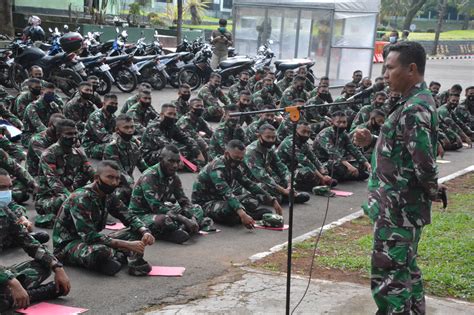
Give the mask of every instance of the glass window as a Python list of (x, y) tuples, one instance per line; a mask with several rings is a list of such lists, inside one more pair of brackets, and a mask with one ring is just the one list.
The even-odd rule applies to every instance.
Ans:
[(256, 32), (258, 23), (264, 19), (265, 15), (265, 9), (261, 8), (249, 7), (235, 7), (236, 13), (236, 21), (234, 22), (235, 30), (235, 48), (239, 55), (255, 55), (257, 50), (257, 36)]
[(376, 14), (362, 14), (356, 13), (336, 12), (334, 16), (334, 26), (332, 42), (332, 47), (364, 47), (373, 48), (374, 42), (374, 35), (376, 19)]
[(352, 80), (353, 71), (360, 70), (363, 72), (363, 76), (368, 76), (371, 68), (373, 49), (361, 49), (339, 48), (331, 48), (331, 55), (329, 76), (331, 79), (331, 85), (342, 85)]

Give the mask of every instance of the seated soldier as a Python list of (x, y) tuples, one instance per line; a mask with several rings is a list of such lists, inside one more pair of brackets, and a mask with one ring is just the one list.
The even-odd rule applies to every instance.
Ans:
[(83, 132), (85, 128), (86, 123), (90, 115), (97, 109), (93, 102), (94, 99), (93, 88), (91, 84), (87, 82), (80, 82), (79, 87), (78, 94), (71, 99), (66, 104), (64, 108), (64, 114), (66, 118), (76, 122), (76, 124), (78, 131)]
[(249, 78), (249, 72), (245, 70), (239, 73), (239, 79), (235, 84), (230, 87), (227, 96), (229, 98), (230, 104), (236, 104), (239, 100), (242, 91), (246, 91), (251, 94), (248, 84)]
[[(329, 107), (329, 112), (331, 116), (336, 112), (340, 111), (344, 112), (349, 127), (351, 125), (354, 118), (361, 108), (360, 104), (355, 101), (353, 105), (333, 105)], [(335, 103), (348, 101), (347, 100), (355, 94), (356, 84), (352, 82), (348, 82), (344, 87), (343, 93), (344, 94), (335, 99)]]
[[(306, 121), (310, 124), (311, 128), (311, 139), (314, 139), (319, 132), (323, 129), (331, 125), (330, 118), (327, 116), (329, 111), (329, 106), (320, 106), (322, 107), (313, 106), (305, 109), (302, 113)], [(305, 103), (309, 106), (314, 105), (321, 105), (330, 103), (329, 100), (333, 101), (330, 98), (329, 87), (325, 84), (320, 84), (316, 89), (316, 94)]]
[(309, 77), (308, 72), (308, 68), (305, 66), (300, 66), (297, 71), (296, 76), (301, 76), (305, 78), (306, 78), (305, 85), (305, 91), (309, 92), (313, 90), (315, 87), (314, 85), (308, 77)]
[(351, 131), (354, 130), (357, 126), (365, 123), (369, 120), (371, 112), (376, 109), (378, 109), (388, 113), (388, 111), (385, 107), (384, 105), (387, 98), (387, 94), (384, 91), (380, 91), (375, 94), (375, 97), (372, 103), (368, 105), (363, 106), (357, 114), (352, 122)]
[(462, 148), (462, 143), (463, 141), (467, 143), (472, 147), (472, 142), (470, 137), (464, 132), (467, 131), (471, 133), (472, 136), (472, 131), (464, 129), (463, 127), (468, 128), (466, 125), (462, 124), (462, 128), (457, 122), (457, 118), (453, 113), (455, 109), (459, 103), (460, 94), (449, 94), (448, 102), (437, 109), (438, 116), (439, 120), (439, 127), (442, 133), (446, 136), (448, 141), (443, 141), (443, 148), (445, 151), (450, 150), (457, 150)]
[(8, 171), (15, 179), (13, 185), (13, 200), (18, 203), (22, 203), (26, 202), (29, 198), (29, 192), (34, 192), (38, 187), (37, 183), (29, 173), (18, 163), (4, 151), (5, 150), (0, 149), (0, 167)]
[(284, 91), (289, 87), (291, 86), (294, 76), (295, 76), (293, 70), (291, 69), (287, 69), (284, 74), (284, 75), (283, 79), (282, 79), (276, 83), (280, 90), (280, 91)]
[(255, 88), (256, 83), (263, 79), (266, 74), (266, 73), (270, 71), (270, 68), (266, 66), (263, 66), (265, 67), (256, 70), (255, 75), (251, 76), (248, 81), (248, 87), (251, 93), (253, 93), (255, 92), (254, 88)]
[(223, 154), (225, 150), (226, 144), (231, 140), (236, 139), (242, 141), (243, 143), (247, 143), (247, 139), (243, 130), (239, 123), (239, 117), (231, 117), (230, 114), (238, 111), (238, 107), (235, 105), (226, 106), (224, 115), (223, 120), (217, 127), (214, 131), (210, 141), (209, 148), (209, 161)]
[[(277, 135), (276, 144), (277, 146), (288, 136), (292, 134), (292, 129), (293, 123), (289, 117), (289, 115), (285, 113), (284, 117), (287, 117), (282, 121), (284, 122), (280, 123), (277, 129)], [(304, 100), (302, 99), (294, 99), (292, 105), (290, 106), (304, 106), (305, 104)]]
[(208, 147), (209, 143), (213, 133), (212, 129), (206, 121), (201, 117), (204, 112), (204, 108), (203, 101), (198, 98), (194, 98), (189, 101), (190, 110), (186, 114), (179, 119), (176, 124), (179, 128), (197, 142), (200, 152), (204, 155), (206, 162), (208, 159), (207, 155)]
[(23, 120), (25, 110), (28, 105), (33, 102), (37, 100), (41, 96), (42, 85), (40, 80), (35, 78), (25, 80), (25, 89), (17, 96), (14, 104), (12, 108), (11, 113), (15, 115), (21, 120)]
[[(297, 163), (295, 177), (295, 188), (304, 191), (312, 191), (314, 186), (326, 186), (333, 187), (337, 185), (337, 181), (328, 176), (328, 171), (322, 164), (315, 155), (307, 142), (310, 138), (311, 130), (310, 125), (306, 122), (299, 122), (297, 127), (296, 134), (295, 158)], [(283, 163), (291, 167), (293, 136), (291, 135), (285, 138), (276, 151), (278, 156)]]
[(35, 209), (38, 214), (35, 219), (35, 224), (40, 227), (51, 228), (61, 205), (70, 194), (74, 190), (83, 186), (93, 178), (93, 170), (88, 160), (80, 148), (77, 148), (78, 136), (78, 132), (75, 122), (65, 119), (58, 122), (57, 129), (58, 141), (45, 150), (40, 159), (39, 190), (35, 197)]
[(27, 106), (23, 118), (24, 129), (22, 135), (22, 143), (24, 147), (28, 147), (30, 139), (33, 135), (47, 129), (47, 125), (52, 114), (57, 113), (61, 113), (63, 104), (61, 99), (56, 95), (54, 84), (47, 82), (42, 88), (40, 98)]
[[(271, 92), (275, 97), (277, 99), (281, 99), (283, 91), (282, 91), (276, 83), (276, 76), (274, 72), (270, 71), (268, 71), (265, 76), (271, 79), (273, 83), (272, 87)], [(263, 81), (261, 80), (255, 84), (254, 89), (253, 88), (254, 93), (262, 89), (263, 85)]]
[(311, 99), (317, 95), (325, 102), (328, 103), (333, 103), (333, 99), (331, 94), (329, 90), (329, 77), (325, 76), (324, 76), (320, 78), (319, 86), (327, 86), (328, 88), (326, 93), (324, 94), (320, 93), (317, 87), (311, 91), (310, 96)]
[(135, 125), (135, 132), (137, 137), (141, 137), (148, 126), (152, 121), (159, 117), (159, 115), (152, 105), (151, 90), (145, 89), (139, 92), (140, 97), (138, 102), (132, 105), (126, 113), (133, 118)]
[(368, 146), (359, 148), (369, 162), (371, 160), (371, 156), (373, 151), (380, 132), (380, 130), (385, 121), (385, 116), (386, 118), (385, 112), (379, 109), (375, 109), (370, 113), (370, 117), (368, 121), (357, 126), (350, 132), (350, 137), (352, 140), (355, 130), (360, 129), (365, 129), (369, 130), (372, 135), (372, 141)]
[[(363, 77), (361, 81), (355, 92), (358, 93), (363, 91), (367, 89), (371, 86), (372, 86), (372, 80), (368, 77)], [(362, 100), (362, 104), (365, 105), (370, 104), (372, 101), (373, 97), (373, 93), (366, 95)]]
[(172, 102), (172, 104), (176, 106), (177, 112), (177, 117), (180, 117), (188, 113), (190, 108), (189, 100), (191, 96), (191, 87), (187, 84), (182, 84), (179, 86), (178, 93), (178, 99)]
[[(2, 314), (8, 310), (13, 308), (18, 309), (27, 307), (32, 303), (49, 299), (53, 299), (62, 295), (67, 295), (70, 290), (70, 282), (62, 266), (57, 260), (49, 251), (46, 246), (41, 245), (27, 230), (23, 223), (18, 221), (18, 217), (10, 207), (12, 181), (7, 171), (0, 169), (0, 253), (4, 250), (9, 240), (14, 240), (15, 245), (22, 247), (27, 254), (35, 260), (22, 262), (11, 266), (0, 265), (0, 311)], [(53, 282), (41, 285), (51, 274), (52, 270), (55, 274)]]
[[(274, 126), (276, 125), (275, 116), (275, 112), (270, 112), (266, 113), (260, 113), (259, 115), (259, 119), (251, 123), (245, 130), (246, 137), (249, 143), (254, 141), (257, 140), (258, 134), (258, 129), (264, 124), (269, 124)], [(265, 105), (260, 109), (263, 110), (269, 110), (276, 109), (274, 105)]]
[(219, 104), (219, 100), (225, 105), (223, 106), (229, 105), (230, 101), (224, 93), (221, 88), (221, 76), (213, 71), (210, 76), (209, 82), (204, 85), (199, 91), (197, 97), (202, 99), (204, 103), (205, 111), (203, 117), (206, 120), (212, 122), (219, 122), (224, 114), (224, 108)]
[(458, 84), (454, 84), (451, 88), (437, 95), (437, 100), (440, 105), (442, 105), (448, 102), (449, 95), (452, 93), (453, 94), (459, 94), (459, 96), (462, 92), (462, 86)]
[(31, 139), (28, 147), (26, 163), (25, 164), (28, 171), (33, 177), (39, 176), (39, 164), (40, 158), (43, 153), (48, 147), (57, 142), (58, 138), (57, 131), (57, 125), (60, 120), (64, 119), (64, 115), (59, 113), (55, 113), (49, 118), (48, 128), (39, 133), (35, 134)]
[(355, 70), (353, 73), (352, 78), (353, 80), (350, 82), (353, 83), (357, 86), (355, 87), (359, 87), (363, 77), (363, 74), (361, 70)]
[[(15, 98), (6, 92), (4, 88), (0, 86), (0, 120), (2, 120), (0, 124), (11, 125), (15, 127), (22, 131), (23, 127), (22, 118), (18, 117), (12, 112), (15, 102)], [(41, 88), (40, 91), (41, 94)]]
[[(257, 109), (254, 105), (251, 100), (251, 93), (247, 90), (243, 90), (240, 94), (238, 100), (236, 104), (240, 112), (247, 112), (257, 110)], [(255, 119), (255, 115), (241, 115), (240, 118), (239, 122), (241, 126), (242, 126), (245, 122), (248, 127)]]
[[(250, 170), (252, 175), (266, 191), (283, 202), (288, 200), (290, 191), (289, 178), (290, 174), (288, 168), (280, 159), (276, 153), (274, 147), (276, 140), (276, 130), (272, 125), (264, 124), (258, 129), (258, 139), (250, 144), (247, 148), (244, 161)], [(310, 196), (306, 193), (302, 192), (295, 192), (295, 203), (303, 203), (309, 200)]]
[(10, 141), (11, 135), (7, 128), (4, 126), (0, 126), (0, 149), (2, 149), (8, 153), (11, 156), (16, 159), (17, 162), (20, 163), (26, 159), (26, 156), (23, 150), (22, 146)]
[(302, 101), (305, 102), (309, 99), (309, 95), (305, 90), (305, 82), (306, 78), (302, 76), (296, 76), (293, 80), (292, 85), (286, 89), (283, 93), (283, 95), (280, 102), (280, 107), (284, 107), (291, 106), (296, 99), (304, 100)]
[(388, 97), (386, 101), (384, 106), (383, 106), (385, 114), (388, 115), (393, 107), (400, 101), (401, 97), (401, 92), (391, 91), (389, 91)]
[(91, 114), (86, 123), (83, 138), (83, 146), (88, 157), (96, 159), (102, 159), (105, 147), (112, 139), (112, 134), (115, 129), (115, 117), (114, 113), (117, 111), (118, 105), (117, 96), (113, 94), (108, 94), (104, 96), (104, 102), (102, 107)]
[(158, 163), (161, 150), (168, 144), (174, 144), (179, 146), (181, 154), (190, 161), (195, 164), (201, 165), (205, 164), (204, 157), (200, 151), (198, 146), (195, 140), (191, 138), (176, 125), (176, 107), (171, 104), (167, 103), (162, 105), (159, 120), (156, 120), (145, 129), (142, 139), (142, 148), (141, 148), (144, 160), (149, 165), (153, 165)]
[(239, 140), (234, 139), (226, 143), (226, 148), (224, 154), (216, 158), (205, 166), (200, 172), (193, 186), (192, 201), (202, 206), (207, 216), (220, 223), (229, 225), (242, 224), (247, 228), (253, 228), (256, 220), (261, 220), (263, 214), (273, 212), (263, 205), (272, 205), (278, 215), (282, 215), (283, 210), (276, 199), (250, 179), (247, 168), (243, 165), (243, 161), (245, 154), (245, 145)]
[[(143, 259), (145, 246), (153, 244), (155, 240), (150, 231), (141, 220), (129, 212), (127, 208), (113, 193), (120, 181), (120, 171), (118, 165), (112, 161), (106, 160), (99, 163), (92, 183), (76, 190), (67, 198), (61, 208), (54, 226), (53, 237), (54, 254), (65, 264), (79, 266), (111, 276), (117, 274), (128, 259), (129, 274), (136, 276), (146, 276), (151, 270), (151, 266)], [(108, 235), (101, 233), (105, 226), (108, 213), (121, 221), (128, 228)]]
[(140, 98), (140, 95), (141, 91), (146, 90), (150, 91), (151, 94), (152, 86), (147, 82), (143, 82), (138, 85), (138, 89), (137, 93), (129, 97), (125, 102), (122, 108), (121, 109), (121, 113), (127, 113), (127, 112), (131, 106), (139, 102)]
[(275, 92), (273, 88), (273, 81), (271, 77), (265, 77), (262, 81), (262, 87), (260, 90), (256, 91), (252, 94), (252, 102), (257, 109), (260, 110), (264, 105), (268, 105), (268, 104), (272, 105), (276, 104), (279, 99), (276, 96)]
[(130, 199), (134, 182), (133, 173), (136, 166), (143, 173), (148, 167), (148, 166), (143, 159), (138, 143), (133, 138), (134, 132), (135, 132), (133, 119), (128, 114), (120, 114), (116, 119), (115, 133), (113, 136), (113, 140), (105, 146), (103, 158), (105, 160), (113, 160), (118, 164), (121, 172), (122, 179), (119, 186), (115, 189), (114, 193), (124, 204), (128, 206)]
[(20, 90), (21, 92), (29, 90), (28, 89), (28, 81), (31, 79), (38, 79), (40, 82), (42, 87), (45, 83), (47, 83), (48, 82), (43, 79), (44, 77), (43, 70), (40, 66), (36, 65), (32, 65), (34, 66), (31, 66), (28, 72), (28, 78), (22, 82), (20, 86)]
[[(92, 75), (87, 77), (87, 83), (91, 84), (93, 92), (93, 96), (90, 101), (98, 108), (101, 108), (103, 104), (102, 99), (100, 95), (97, 91), (100, 85), (100, 81), (98, 77), (94, 75)], [(73, 95), (71, 98), (73, 98), (78, 95), (79, 91), (78, 89)]]
[(329, 172), (333, 174), (333, 177), (339, 181), (348, 180), (364, 180), (368, 178), (371, 170), (370, 164), (361, 152), (351, 141), (347, 132), (347, 118), (344, 112), (338, 111), (332, 115), (332, 126), (325, 128), (317, 135), (313, 144), (313, 149), (315, 153), (325, 165)]
[(455, 108), (454, 113), (459, 121), (463, 123), (472, 130), (474, 131), (474, 86), (466, 87), (465, 93), (465, 97), (464, 101)]
[(186, 242), (190, 237), (190, 235), (197, 234), (201, 228), (212, 225), (212, 220), (204, 218), (204, 214), (202, 208), (198, 205), (193, 205), (184, 193), (181, 181), (176, 172), (180, 163), (179, 151), (177, 147), (173, 145), (166, 145), (162, 151), (160, 157), (161, 161), (147, 169), (138, 180), (133, 190), (129, 208), (130, 212), (142, 220), (151, 231), (156, 238), (163, 240), (173, 242), (179, 244)]
[(429, 85), (429, 88), (431, 92), (437, 108), (441, 105), (439, 102), (438, 94), (441, 87), (441, 85), (440, 83), (435, 81), (431, 81)]

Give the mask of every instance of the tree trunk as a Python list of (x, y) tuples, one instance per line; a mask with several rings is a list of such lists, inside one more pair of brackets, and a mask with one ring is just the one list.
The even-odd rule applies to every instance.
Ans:
[(469, 13), (465, 12), (467, 13), (464, 13), (464, 18), (462, 26), (462, 30), (468, 30), (469, 27), (470, 17)]
[(2, 19), (2, 23), (0, 23), (0, 33), (10, 36), (14, 36), (14, 31), (12, 13), (12, 1), (10, 0), (3, 0), (1, 1), (0, 2), (0, 18)]
[(432, 53), (432, 55), (436, 55), (437, 53), (437, 49), (439, 41), (440, 34), (442, 29), (444, 18), (444, 16), (446, 13), (447, 8), (448, 0), (443, 0), (441, 6), (440, 4), (439, 13), (437, 24), (434, 42)]
[(408, 30), (411, 24), (413, 19), (417, 14), (419, 10), (423, 7), (427, 0), (412, 0), (409, 8), (406, 15), (403, 26), (403, 30)]
[(182, 26), (183, 20), (182, 22), (183, 14), (183, 0), (177, 0), (177, 45), (179, 45), (181, 43), (182, 39)]

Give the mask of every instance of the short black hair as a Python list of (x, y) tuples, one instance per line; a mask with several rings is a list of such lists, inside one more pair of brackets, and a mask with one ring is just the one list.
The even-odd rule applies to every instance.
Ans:
[(195, 97), (193, 99), (192, 97), (189, 101), (190, 106), (191, 105), (196, 102), (202, 102), (203, 104), (203, 100), (201, 98)]
[(121, 113), (123, 114), (119, 114), (116, 118), (116, 124), (118, 124), (120, 122), (129, 122), (133, 121), (133, 118), (129, 115), (125, 113)]
[(263, 125), (259, 127), (258, 132), (260, 134), (261, 134), (267, 130), (277, 131), (276, 130), (276, 129), (273, 125), (266, 123), (264, 124)]
[(306, 78), (304, 76), (298, 75), (294, 77), (293, 80), (294, 82), (299, 81), (306, 81)]
[(329, 80), (329, 77), (327, 76), (322, 76), (321, 78), (320, 76), (320, 81), (323, 80)]
[(138, 88), (140, 90), (150, 90), (152, 89), (151, 85), (147, 82), (144, 82), (140, 83), (140, 84)]
[(378, 96), (384, 96), (386, 98), (388, 97), (386, 93), (387, 92), (381, 91), (379, 91), (375, 93), (375, 98)]
[(10, 176), (9, 172), (2, 168), (0, 168), (0, 176)]
[(342, 111), (338, 111), (334, 112), (331, 116), (332, 118), (339, 117), (347, 117), (345, 113)]
[(385, 112), (379, 109), (374, 109), (372, 112), (371, 110), (370, 117), (381, 116), (385, 118), (386, 116)]
[(355, 70), (353, 73), (353, 75), (359, 72), (362, 74), (362, 71), (360, 70)]
[(161, 113), (163, 113), (167, 110), (165, 109), (171, 108), (175, 108), (176, 110), (176, 106), (174, 104), (170, 103), (164, 103), (161, 108)]
[(179, 89), (191, 89), (190, 85), (186, 83), (181, 84), (179, 85)]
[(110, 94), (106, 94), (104, 97), (104, 100), (114, 99), (118, 99), (117, 95), (115, 94), (108, 93)]
[(81, 88), (85, 86), (90, 87), (92, 88), (92, 84), (86, 81), (83, 81), (79, 83), (79, 88)]
[(435, 81), (431, 81), (429, 85), (429, 87), (432, 87), (433, 85), (437, 85), (441, 87), (441, 84), (439, 82)]
[(294, 99), (292, 103), (305, 103), (305, 100), (300, 98), (296, 98), (298, 99)]
[(268, 109), (276, 109), (276, 106), (273, 104), (263, 104), (260, 108), (261, 110)]
[(221, 75), (220, 74), (216, 72), (212, 72), (210, 75), (210, 79), (214, 78), (215, 77), (221, 78)]
[(256, 70), (256, 74), (264, 74), (265, 72), (263, 68), (258, 69)]
[(34, 66), (31, 66), (29, 70), (31, 74), (31, 72), (35, 69), (38, 69), (43, 70), (41, 66), (37, 65), (32, 65)]
[(406, 67), (412, 63), (416, 64), (419, 74), (424, 75), (426, 63), (426, 52), (422, 45), (417, 42), (411, 41), (406, 41), (402, 42), (398, 42), (394, 44), (389, 46), (388, 53), (393, 52), (399, 52), (399, 57), (398, 59), (401, 64)]
[(455, 84), (449, 89), (451, 90), (455, 90), (461, 92), (463, 90), (461, 85), (459, 84)]
[(55, 89), (56, 87), (53, 83), (49, 82), (45, 82), (42, 87), (44, 89)]
[(160, 154), (161, 155), (165, 150), (171, 152), (175, 154), (179, 154), (180, 152), (176, 145), (170, 144), (169, 144), (165, 146), (162, 150)]
[(95, 75), (91, 75), (87, 77), (87, 80), (99, 80), (99, 78)]
[(57, 122), (56, 127), (56, 132), (59, 136), (66, 128), (76, 128), (76, 125), (74, 121), (69, 119), (61, 119)]
[(222, 18), (220, 19), (219, 20), (219, 25), (224, 26), (228, 25), (227, 24), (227, 20)]
[(96, 175), (100, 175), (105, 169), (109, 167), (117, 171), (120, 171), (120, 168), (116, 161), (110, 160), (103, 160), (99, 162), (96, 169)]
[(247, 74), (245, 75), (249, 75), (249, 72), (246, 70), (242, 71), (239, 73), (239, 76), (243, 75)]
[(375, 81), (382, 80), (383, 82), (384, 78), (381, 76), (379, 76), (375, 78)]
[(245, 145), (242, 141), (237, 139), (232, 139), (234, 140), (229, 141), (226, 146), (226, 149), (227, 151), (234, 150), (238, 149), (236, 150), (242, 151), (246, 149)]
[(345, 84), (345, 88), (350, 87), (355, 87), (353, 88), (357, 87), (355, 83), (351, 82), (349, 82)]
[(245, 95), (250, 96), (251, 96), (251, 93), (247, 90), (242, 90), (239, 94), (239, 96)]
[(470, 86), (466, 88), (465, 91), (467, 92), (472, 89), (474, 89), (474, 86)]
[(41, 80), (36, 78), (30, 78), (29, 80), (28, 78), (27, 85), (30, 86), (34, 84), (41, 84)]
[(51, 115), (48, 122), (48, 125), (55, 124), (60, 120), (63, 119), (65, 119), (65, 116), (61, 113), (55, 113)]

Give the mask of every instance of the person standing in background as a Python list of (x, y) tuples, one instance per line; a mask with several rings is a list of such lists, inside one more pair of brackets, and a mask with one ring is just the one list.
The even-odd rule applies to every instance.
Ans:
[(228, 56), (228, 47), (232, 45), (232, 34), (226, 30), (227, 20), (225, 19), (219, 19), (219, 28), (211, 33), (211, 38), (210, 42), (213, 46), (213, 52), (211, 61), (211, 65), (212, 69), (216, 69), (222, 61), (226, 60)]

